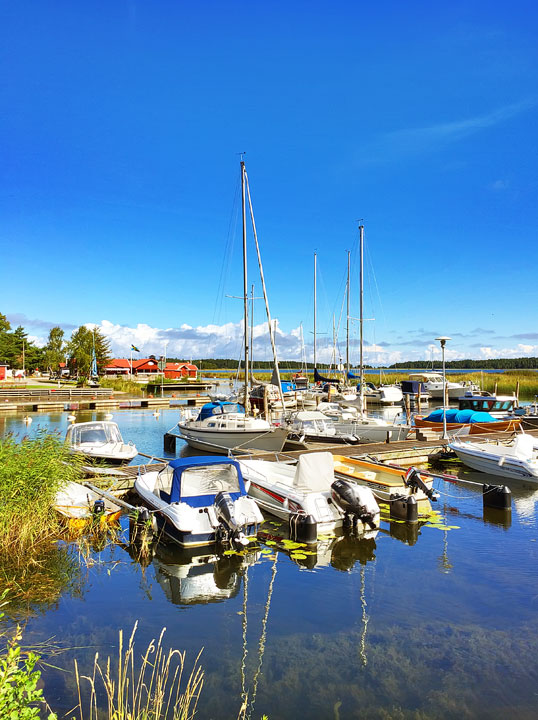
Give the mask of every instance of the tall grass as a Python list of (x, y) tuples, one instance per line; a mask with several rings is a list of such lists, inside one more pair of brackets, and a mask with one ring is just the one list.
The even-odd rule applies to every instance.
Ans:
[(145, 388), (145, 386), (128, 378), (110, 378), (104, 377), (99, 379), (100, 386), (104, 388), (109, 388), (115, 391), (127, 393), (131, 395), (142, 395)]
[(23, 558), (26, 552), (35, 545), (58, 534), (59, 522), (52, 508), (57, 490), (64, 481), (80, 478), (79, 464), (59, 436), (39, 430), (35, 438), (24, 438), (20, 443), (11, 435), (0, 438), (0, 562), (7, 556), (12, 563), (15, 558)]
[(197, 704), (204, 683), (204, 672), (199, 664), (200, 652), (189, 675), (184, 684), (185, 664), (185, 652), (170, 649), (166, 651), (163, 645), (164, 627), (157, 641), (151, 640), (139, 664), (135, 650), (134, 640), (137, 627), (136, 622), (126, 647), (124, 647), (123, 630), (119, 631), (118, 659), (108, 658), (102, 663), (97, 652), (95, 656), (91, 675), (80, 675), (78, 664), (75, 659), (75, 675), (78, 694), (78, 704), (75, 710), (81, 720), (158, 720), (166, 718), (173, 720), (190, 720), (195, 716)]

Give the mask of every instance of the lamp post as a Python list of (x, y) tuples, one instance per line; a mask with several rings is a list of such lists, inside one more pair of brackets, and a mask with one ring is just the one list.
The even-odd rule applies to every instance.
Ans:
[(442, 364), (443, 386), (443, 431), (442, 440), (448, 440), (446, 417), (446, 389), (447, 391), (446, 382), (445, 359), (445, 346), (447, 341), (452, 339), (447, 336), (441, 336), (436, 338), (440, 343), (442, 354)]
[(162, 364), (161, 385), (161, 397), (165, 396), (164, 395), (164, 381), (166, 364), (166, 360), (167, 346), (169, 341), (168, 340), (164, 342), (164, 360)]

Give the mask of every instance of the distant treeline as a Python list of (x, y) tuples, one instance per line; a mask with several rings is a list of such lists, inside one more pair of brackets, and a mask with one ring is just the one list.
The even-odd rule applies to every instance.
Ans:
[[(229, 369), (233, 370), (237, 369), (238, 363), (238, 359), (215, 359), (204, 358), (202, 359), (192, 359), (192, 363), (203, 370)], [(299, 368), (301, 364), (298, 360), (280, 360), (279, 365), (282, 369), (291, 368)], [(273, 368), (273, 361), (260, 361), (254, 360), (254, 367), (257, 369), (267, 369), (269, 370)], [(318, 370), (327, 370), (331, 368), (330, 364), (317, 363)], [(191, 362), (191, 360), (186, 360), (182, 358), (166, 358), (171, 362)], [(307, 370), (313, 373), (314, 366), (312, 363), (307, 363)], [(371, 366), (365, 366), (366, 368)]]
[[(538, 369), (538, 357), (518, 357), (520, 358), (500, 359), (486, 359), (477, 360), (469, 359), (446, 361), (446, 368), (453, 369)], [(408, 361), (397, 363), (390, 365), (390, 369), (431, 369), (431, 361)], [(440, 366), (439, 361), (436, 365)]]

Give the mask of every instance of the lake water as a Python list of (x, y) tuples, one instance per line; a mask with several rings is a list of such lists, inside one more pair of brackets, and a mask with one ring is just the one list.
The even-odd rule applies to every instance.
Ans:
[[(52, 586), (27, 622), (24, 642), (34, 644), (54, 639), (62, 651), (56, 655), (50, 646), (43, 654), (50, 666), (44, 666), (45, 695), (55, 711), (68, 712), (76, 703), (73, 662), (76, 656), (81, 673), (90, 673), (95, 651), (103, 658), (116, 652), (120, 627), (128, 634), (138, 620), (137, 643), (140, 652), (166, 627), (165, 644), (186, 651), (189, 669), (201, 649), (205, 681), (198, 708), (200, 718), (237, 718), (243, 692), (250, 694), (247, 717), (277, 720), (297, 717), (342, 720), (349, 718), (506, 718), (510, 713), (526, 719), (538, 717), (538, 531), (536, 518), (538, 486), (512, 484), (513, 504), (511, 519), (483, 514), (481, 493), (467, 487), (439, 481), (441, 528), (427, 524), (413, 530), (404, 524), (384, 522), (373, 540), (329, 536), (307, 558), (297, 559), (262, 542), (246, 556), (216, 556), (213, 550), (202, 550), (193, 556), (163, 545), (145, 567), (130, 556), (126, 543), (88, 550), (84, 557), (74, 548), (57, 547), (59, 555), (44, 561)], [(178, 421), (178, 409), (165, 409), (155, 418), (151, 410), (112, 411), (123, 435), (149, 454), (163, 455), (162, 435)], [(68, 413), (35, 414), (28, 429), (19, 415), (0, 416), (0, 433), (34, 434), (40, 427), (65, 433)], [(484, 483), (488, 476), (464, 471), (457, 463), (446, 463), (445, 470)], [(279, 536), (279, 526), (271, 521), (265, 525), (267, 536)], [(79, 420), (105, 417), (103, 413), (79, 413)], [(127, 520), (123, 520), (124, 540), (128, 539)]]

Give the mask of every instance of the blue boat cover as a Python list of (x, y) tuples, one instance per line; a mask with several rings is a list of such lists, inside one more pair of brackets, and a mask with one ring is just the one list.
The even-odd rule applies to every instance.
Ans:
[[(452, 408), (446, 408), (446, 419), (447, 423), (481, 423), (494, 422), (497, 420), (487, 412), (474, 411), (469, 409), (463, 410), (459, 410)], [(443, 408), (439, 408), (432, 411), (424, 420), (432, 422), (443, 422)]]
[(244, 407), (240, 404), (227, 401), (215, 401), (203, 405), (197, 419), (199, 421), (217, 415), (234, 412), (244, 414), (245, 412)]
[(183, 472), (188, 469), (219, 465), (231, 465), (235, 467), (237, 474), (239, 486), (239, 491), (229, 493), (233, 501), (246, 494), (244, 482), (239, 463), (234, 459), (221, 456), (196, 456), (175, 459), (168, 464), (173, 470), (173, 476), (170, 497), (170, 503), (177, 502), (184, 502), (193, 507), (205, 507), (213, 504), (217, 493), (195, 496), (191, 496), (184, 498), (181, 495), (181, 480)]

